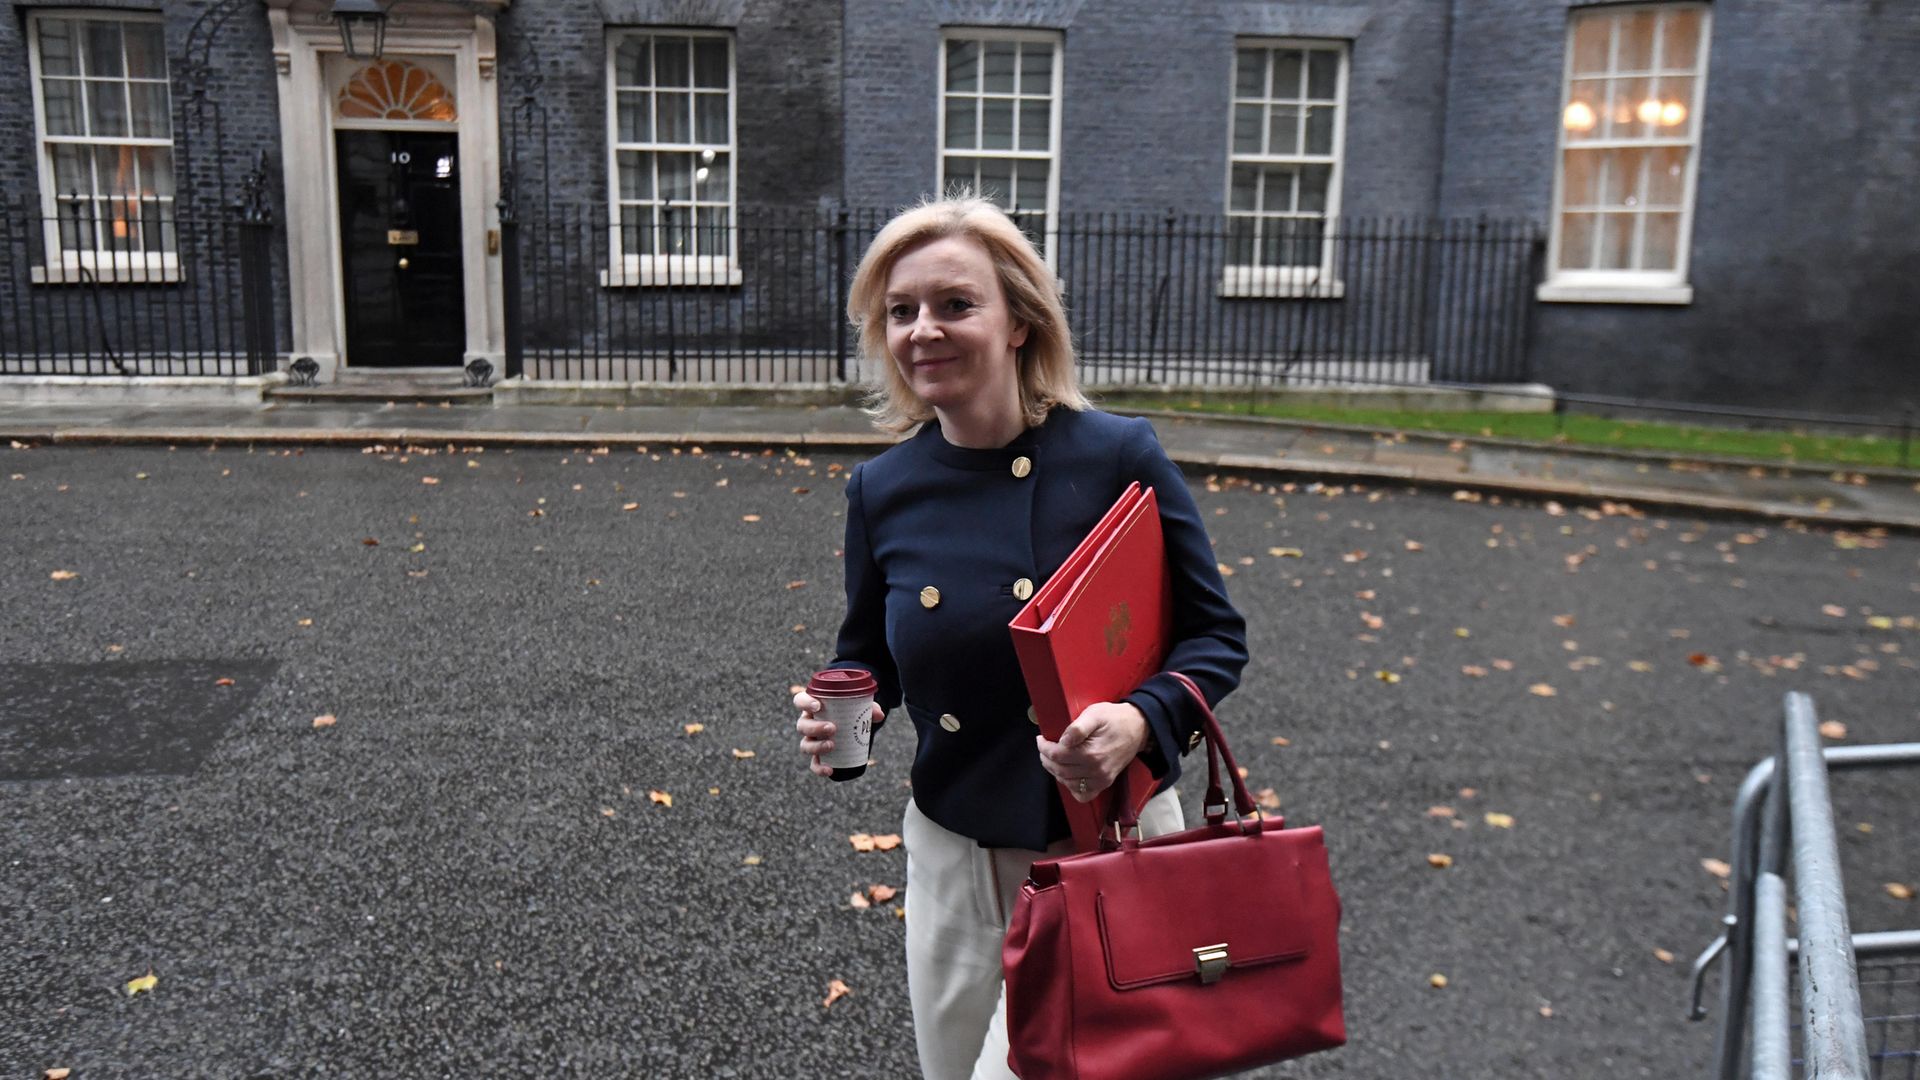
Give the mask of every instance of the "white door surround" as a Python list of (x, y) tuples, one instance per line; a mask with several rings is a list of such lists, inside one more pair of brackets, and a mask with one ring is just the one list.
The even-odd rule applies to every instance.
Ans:
[(500, 133), (494, 28), (488, 17), (425, 5), (391, 21), (386, 31), (384, 57), (416, 63), (442, 77), (455, 99), (458, 119), (451, 123), (339, 121), (335, 96), (345, 73), (339, 30), (331, 20), (330, 5), (309, 0), (266, 0), (277, 68), (291, 304), (291, 357), (309, 356), (320, 365), (319, 381), (332, 381), (343, 363), (345, 337), (338, 185), (334, 132), (337, 127), (418, 126), (457, 130), (460, 165), (467, 360), (483, 357), (504, 371), (504, 327), (497, 237), (500, 164)]

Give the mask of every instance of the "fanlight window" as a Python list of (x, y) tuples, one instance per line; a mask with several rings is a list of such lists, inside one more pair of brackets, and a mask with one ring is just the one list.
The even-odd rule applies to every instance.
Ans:
[(349, 119), (406, 120), (451, 122), (457, 120), (457, 111), (452, 96), (441, 82), (427, 70), (404, 61), (383, 61), (368, 65), (352, 78), (340, 92), (338, 106), (339, 116)]

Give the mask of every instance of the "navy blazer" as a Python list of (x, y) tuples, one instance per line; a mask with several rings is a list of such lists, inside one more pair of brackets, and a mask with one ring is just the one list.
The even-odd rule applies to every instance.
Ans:
[[(889, 712), (904, 703), (918, 740), (911, 772), (913, 799), (927, 818), (987, 846), (1040, 850), (1070, 834), (1057, 784), (1040, 763), (1026, 690), (1008, 626), (1032, 590), (1042, 585), (1133, 480), (1156, 491), (1172, 578), (1172, 645), (1164, 668), (1185, 672), (1214, 704), (1235, 687), (1247, 658), (1244, 620), (1229, 602), (1202, 519), (1177, 466), (1165, 455), (1148, 421), (1059, 407), (1002, 449), (966, 449), (947, 443), (936, 421), (850, 473), (844, 550), (847, 606), (832, 666), (867, 669), (879, 682), (878, 703)], [(1199, 713), (1178, 683), (1161, 673), (1126, 698), (1144, 713), (1152, 734), (1142, 754), (1164, 790), (1179, 776), (1179, 757), (1198, 739)]]

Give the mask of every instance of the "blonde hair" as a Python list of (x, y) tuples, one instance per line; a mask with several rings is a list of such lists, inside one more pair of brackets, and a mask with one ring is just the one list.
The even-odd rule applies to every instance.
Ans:
[(1078, 411), (1091, 407), (1079, 386), (1074, 349), (1057, 279), (1028, 239), (998, 206), (965, 190), (937, 199), (929, 199), (895, 216), (876, 236), (855, 271), (846, 314), (859, 333), (861, 356), (883, 373), (868, 395), (866, 411), (878, 428), (898, 433), (933, 418), (934, 410), (907, 384), (887, 350), (885, 286), (895, 263), (912, 249), (935, 240), (962, 236), (980, 243), (989, 254), (1014, 323), (1027, 328), (1027, 339), (1017, 352), (1020, 404), (1028, 427), (1039, 424), (1056, 404)]

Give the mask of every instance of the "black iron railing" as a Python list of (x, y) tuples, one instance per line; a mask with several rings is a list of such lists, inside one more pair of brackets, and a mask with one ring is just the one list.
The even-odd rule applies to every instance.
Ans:
[(263, 205), (199, 215), (179, 212), (170, 199), (66, 200), (57, 215), (45, 216), (38, 201), (0, 207), (0, 375), (132, 375), (203, 376), (255, 375), (274, 370), (278, 360), (273, 218)]
[[(1041, 240), (1064, 286), (1087, 381), (1102, 385), (1145, 383), (1243, 386), (1345, 383), (1513, 382), (1526, 379), (1526, 332), (1540, 253), (1538, 229), (1530, 222), (1347, 219), (1255, 228), (1238, 217), (1067, 213)], [(523, 330), (507, 369), (541, 379), (636, 381), (842, 381), (859, 376), (843, 314), (851, 268), (888, 215), (875, 209), (752, 210), (725, 224), (681, 210), (616, 224), (605, 206), (561, 206), (512, 222), (506, 252), (520, 262), (506, 276), (521, 283), (507, 311)]]
[[(1065, 214), (1041, 240), (1064, 287), (1087, 382), (1106, 386), (1497, 383), (1525, 381), (1528, 320), (1540, 249), (1536, 227), (1526, 222), (1348, 219), (1255, 227), (1236, 217)], [(501, 212), (507, 374), (538, 379), (752, 383), (851, 382), (862, 376), (844, 312), (851, 271), (888, 213), (864, 209), (744, 210), (725, 223), (679, 210), (616, 226), (605, 205)], [(274, 369), (283, 357), (284, 276), (277, 274), (278, 230), (264, 198), (249, 197), (241, 208), (194, 217), (160, 200), (75, 203), (51, 218), (36, 203), (0, 208), (0, 374), (256, 374)]]

